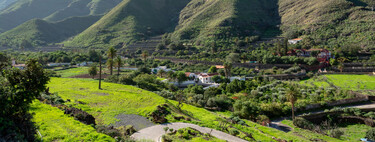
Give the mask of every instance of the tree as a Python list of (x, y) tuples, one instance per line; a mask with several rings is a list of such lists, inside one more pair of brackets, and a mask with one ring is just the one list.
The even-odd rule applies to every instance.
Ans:
[(231, 74), (232, 63), (228, 62), (226, 62), (225, 61), (224, 66), (225, 77), (228, 78), (232, 75)]
[(293, 121), (295, 120), (294, 109), (294, 105), (298, 98), (296, 97), (298, 97), (298, 93), (295, 87), (293, 86), (292, 86), (288, 88), (286, 92), (286, 97), (288, 101), (292, 104), (292, 117)]
[(240, 58), (239, 54), (237, 53), (230, 53), (226, 58), (226, 62), (233, 63), (235, 63), (239, 62)]
[(110, 75), (114, 74), (113, 73), (113, 60), (116, 55), (116, 51), (117, 52), (115, 48), (114, 47), (110, 47), (107, 52), (107, 58), (108, 56), (107, 65), (109, 65), (108, 67), (110, 70)]
[(179, 87), (180, 85), (180, 84), (188, 79), (185, 74), (184, 72), (176, 72), (175, 79), (178, 83)]
[(91, 64), (93, 65), (89, 68), (88, 72), (91, 77), (92, 75), (93, 80), (94, 78), (97, 74), (97, 68), (96, 64)]
[(9, 66), (9, 58), (4, 54), (0, 52), (0, 70), (4, 69), (6, 66)]
[(89, 50), (89, 55), (88, 53), (89, 59), (90, 61), (97, 62), (99, 61), (99, 56), (98, 52), (97, 52), (94, 50)]
[(162, 78), (163, 78), (166, 73), (165, 70), (161, 69), (160, 70), (159, 69), (157, 73), (161, 79)]
[(113, 73), (113, 69), (114, 63), (113, 59), (108, 59), (106, 64), (108, 69), (110, 69), (110, 75), (114, 74)]
[(181, 91), (183, 90), (179, 90), (176, 95), (176, 100), (177, 98), (178, 104), (177, 106), (180, 110), (181, 108), (183, 100), (184, 102), (184, 97), (185, 97), (183, 92)]
[(31, 121), (32, 116), (29, 112), (30, 105), (36, 98), (40, 96), (40, 93), (46, 91), (46, 85), (50, 79), (47, 74), (47, 73), (42, 67), (35, 59), (27, 60), (25, 70), (21, 70), (14, 68), (9, 68), (2, 70), (2, 74), (0, 74), (0, 120), (1, 132), (0, 134), (2, 138), (7, 138), (8, 141), (35, 141), (36, 130)]
[(341, 73), (343, 71), (344, 65), (345, 62), (349, 60), (348, 59), (344, 57), (341, 57), (337, 59), (337, 62), (339, 62), (338, 67)]
[(120, 68), (122, 67), (123, 63), (123, 62), (120, 56), (117, 56), (114, 62), (116, 67), (117, 67), (118, 71), (117, 75), (119, 76), (120, 74)]
[(208, 73), (216, 73), (217, 71), (217, 70), (216, 66), (211, 66), (209, 70), (208, 69)]
[(101, 91), (101, 81), (102, 67), (102, 63), (101, 59), (102, 61), (102, 57), (100, 54), (99, 59), (99, 88)]

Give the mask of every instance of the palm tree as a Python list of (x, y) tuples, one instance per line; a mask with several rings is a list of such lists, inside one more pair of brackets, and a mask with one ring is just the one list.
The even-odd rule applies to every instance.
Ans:
[(225, 77), (228, 78), (232, 75), (231, 74), (232, 63), (226, 62), (224, 64)]
[(118, 57), (114, 60), (115, 65), (118, 69), (118, 72), (117, 74), (119, 77), (120, 73), (120, 69), (122, 66), (123, 62), (120, 56), (116, 56)]
[[(116, 55), (116, 51), (117, 52), (115, 48), (114, 47), (110, 47), (107, 52), (108, 62), (107, 60), (107, 65), (112, 65), (107, 67), (110, 69), (110, 75), (112, 75), (113, 74), (113, 60)], [(112, 61), (108, 61), (111, 60), (112, 60)]]
[(108, 69), (110, 69), (110, 75), (112, 75), (113, 71), (114, 62), (113, 59), (108, 59), (106, 64)]
[(148, 56), (148, 52), (146, 51), (144, 51), (144, 53), (143, 51), (141, 55), (144, 60), (145, 62)]
[(295, 85), (291, 86), (291, 87), (287, 89), (286, 93), (286, 97), (288, 101), (292, 104), (292, 117), (293, 121), (295, 120), (294, 111), (294, 105), (298, 98), (296, 97), (298, 97), (298, 93), (295, 87), (293, 86)]

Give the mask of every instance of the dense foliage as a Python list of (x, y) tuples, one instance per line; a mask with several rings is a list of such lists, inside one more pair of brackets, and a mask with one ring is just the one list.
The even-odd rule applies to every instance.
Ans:
[(0, 75), (0, 99), (1, 103), (0, 108), (0, 120), (1, 124), (0, 131), (0, 137), (5, 138), (4, 141), (24, 141), (22, 140), (32, 141), (35, 139), (34, 134), (36, 134), (35, 128), (31, 120), (32, 116), (28, 111), (30, 105), (40, 94), (42, 92), (46, 89), (46, 85), (49, 80), (49, 78), (44, 70), (39, 63), (35, 60), (29, 60), (26, 65), (26, 70), (21, 70), (13, 68), (3, 69)]

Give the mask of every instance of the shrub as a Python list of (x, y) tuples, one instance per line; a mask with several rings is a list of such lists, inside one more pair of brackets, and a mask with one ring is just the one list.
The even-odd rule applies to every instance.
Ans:
[(344, 133), (342, 130), (336, 129), (334, 129), (330, 131), (330, 136), (336, 138), (340, 138)]
[(374, 128), (370, 129), (370, 130), (366, 132), (366, 138), (370, 139), (371, 140), (375, 140), (375, 128)]
[(236, 129), (231, 128), (230, 130), (229, 128), (229, 133), (234, 136), (236, 136), (240, 134), (240, 132)]
[(305, 119), (301, 117), (296, 117), (293, 123), (294, 125), (300, 128), (311, 130), (315, 127), (314, 126), (312, 123)]

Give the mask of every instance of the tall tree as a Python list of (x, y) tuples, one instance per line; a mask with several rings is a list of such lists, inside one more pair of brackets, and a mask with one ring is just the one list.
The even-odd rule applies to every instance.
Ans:
[(32, 59), (26, 62), (25, 70), (21, 70), (13, 68), (9, 68), (2, 70), (2, 74), (0, 74), (0, 124), (1, 128), (0, 133), (1, 137), (8, 141), (35, 141), (36, 130), (33, 123), (31, 121), (32, 116), (29, 112), (30, 105), (36, 98), (40, 96), (40, 93), (46, 91), (46, 85), (50, 79), (45, 71), (42, 67), (36, 60)]
[[(116, 51), (117, 52), (115, 48), (114, 47), (110, 47), (107, 52), (107, 53), (108, 58), (107, 65), (112, 65), (108, 67), (110, 70), (110, 75), (114, 74), (113, 73), (113, 60), (116, 55)], [(111, 61), (108, 60), (112, 59), (111, 60)]]
[(184, 72), (176, 72), (175, 79), (178, 83), (179, 87), (180, 86), (182, 82), (186, 81), (188, 79), (185, 74)]
[(102, 67), (102, 57), (103, 56), (99, 55), (99, 88), (101, 91), (101, 81)]
[(120, 68), (122, 67), (123, 63), (123, 62), (120, 56), (117, 56), (114, 62), (116, 67), (117, 67), (118, 71), (117, 75), (119, 76), (120, 74)]
[(113, 71), (114, 61), (113, 59), (108, 59), (106, 63), (108, 69), (110, 69), (110, 75), (113, 75)]
[(286, 97), (288, 101), (292, 104), (292, 117), (293, 121), (295, 120), (294, 109), (295, 102), (297, 101), (298, 97), (298, 92), (294, 85), (293, 85), (287, 89), (286, 93)]
[(228, 62), (226, 62), (225, 61), (224, 66), (225, 77), (228, 78), (231, 76), (232, 63)]

